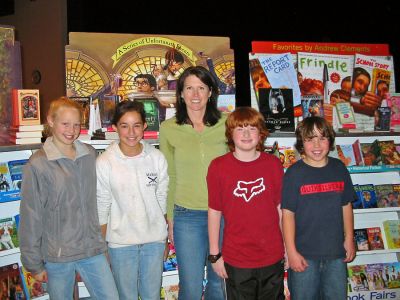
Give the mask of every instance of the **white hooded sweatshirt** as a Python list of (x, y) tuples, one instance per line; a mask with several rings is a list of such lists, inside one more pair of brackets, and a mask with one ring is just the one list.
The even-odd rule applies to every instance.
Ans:
[(165, 218), (166, 210), (166, 203), (169, 178), (167, 172), (167, 163), (165, 157), (159, 150), (142, 140), (143, 150), (141, 154), (133, 157), (124, 156), (117, 142), (113, 142), (96, 160), (97, 182), (97, 202), (100, 225), (107, 224), (106, 240), (110, 247), (117, 247), (155, 242), (164, 242), (167, 236), (167, 227)]

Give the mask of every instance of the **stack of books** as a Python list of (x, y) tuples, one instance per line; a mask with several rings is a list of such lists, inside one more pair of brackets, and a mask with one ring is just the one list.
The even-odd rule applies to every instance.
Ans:
[(23, 144), (42, 143), (42, 136), (43, 126), (40, 122), (40, 105), (39, 90), (13, 89), (12, 92), (12, 109), (13, 113), (12, 122), (9, 133), (10, 136), (9, 141), (15, 144)]

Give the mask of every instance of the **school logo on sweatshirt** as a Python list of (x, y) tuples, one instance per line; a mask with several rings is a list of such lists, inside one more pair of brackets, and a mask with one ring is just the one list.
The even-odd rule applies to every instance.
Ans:
[(264, 179), (262, 178), (256, 179), (258, 180), (248, 182), (242, 181), (238, 181), (237, 186), (233, 192), (235, 196), (239, 197), (243, 197), (246, 202), (249, 202), (254, 196), (259, 194), (265, 190)]
[(157, 184), (157, 180), (158, 176), (157, 173), (156, 173), (148, 172), (150, 173), (146, 173), (147, 179), (148, 177), (148, 182), (146, 186), (156, 186)]

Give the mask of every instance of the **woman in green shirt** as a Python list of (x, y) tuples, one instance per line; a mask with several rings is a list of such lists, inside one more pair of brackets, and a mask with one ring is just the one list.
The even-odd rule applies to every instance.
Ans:
[[(168, 172), (170, 179), (167, 206), (167, 213), (169, 228), (169, 239), (175, 246), (179, 270), (179, 299), (184, 300), (200, 299), (203, 289), (204, 267), (209, 254), (207, 221), (208, 197), (206, 179), (209, 163), (215, 158), (227, 152), (227, 148), (225, 136), (225, 123), (226, 117), (217, 109), (218, 87), (211, 73), (202, 66), (188, 67), (181, 75), (177, 83), (176, 93), (177, 97), (176, 116), (163, 122), (160, 128), (160, 149), (164, 154), (168, 162)], [(208, 262), (208, 281), (205, 292), (205, 299), (224, 300), (223, 282), (213, 271)]]

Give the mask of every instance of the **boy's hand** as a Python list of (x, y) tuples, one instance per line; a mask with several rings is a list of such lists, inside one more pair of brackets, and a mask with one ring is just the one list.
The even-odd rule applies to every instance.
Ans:
[(297, 272), (301, 272), (305, 271), (308, 266), (308, 264), (304, 257), (300, 254), (300, 253), (296, 252), (292, 254), (288, 254), (288, 260), (289, 266), (293, 271)]
[(352, 238), (346, 238), (344, 243), (344, 247), (346, 251), (346, 257), (343, 261), (347, 263), (352, 261), (355, 257), (356, 254), (354, 242)]
[(228, 276), (225, 267), (223, 257), (220, 257), (216, 262), (211, 264), (212, 267), (215, 273), (220, 277), (224, 279), (228, 278)]
[(46, 270), (44, 270), (39, 273), (35, 274), (33, 274), (34, 279), (40, 282), (47, 282), (48, 280), (47, 274)]

